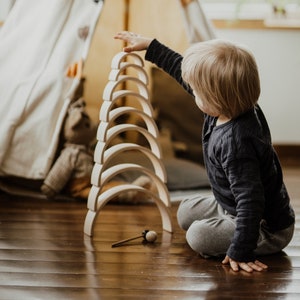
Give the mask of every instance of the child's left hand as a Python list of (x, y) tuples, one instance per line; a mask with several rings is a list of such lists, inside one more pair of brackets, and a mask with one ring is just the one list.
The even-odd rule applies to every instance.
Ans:
[(235, 271), (239, 271), (239, 269), (243, 270), (250, 273), (254, 271), (262, 271), (268, 268), (268, 266), (257, 260), (256, 260), (253, 262), (238, 262), (232, 259), (228, 256), (226, 255), (225, 259), (222, 262), (222, 264), (229, 264), (232, 270)]
[(150, 44), (152, 42), (153, 38), (144, 37), (138, 34), (131, 32), (125, 31), (123, 31), (118, 33), (113, 37), (116, 39), (122, 40), (129, 44), (129, 46), (125, 46), (123, 49), (123, 51), (127, 52), (138, 51), (146, 50)]

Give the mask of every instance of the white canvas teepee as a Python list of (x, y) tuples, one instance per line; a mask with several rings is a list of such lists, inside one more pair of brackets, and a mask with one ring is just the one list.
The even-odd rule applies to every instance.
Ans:
[(189, 41), (191, 43), (212, 39), (216, 37), (211, 23), (207, 18), (204, 12), (199, 0), (180, 0), (182, 7), (182, 11)]
[(15, 176), (32, 179), (40, 179), (44, 178), (52, 163), (57, 146), (60, 129), (70, 98), (78, 84), (76, 80), (67, 78), (65, 73), (69, 65), (80, 59), (86, 59), (92, 35), (102, 7), (102, 2), (75, 0), (38, 0), (28, 0), (26, 1), (15, 1), (0, 30), (0, 97), (1, 101), (0, 112), (0, 176)]

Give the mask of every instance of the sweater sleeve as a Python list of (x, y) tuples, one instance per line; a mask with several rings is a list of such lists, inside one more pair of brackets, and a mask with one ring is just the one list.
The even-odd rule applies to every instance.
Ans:
[(226, 163), (223, 167), (226, 173), (229, 182), (230, 188), (236, 203), (236, 229), (230, 246), (227, 252), (228, 256), (237, 261), (253, 261), (255, 257), (254, 251), (257, 246), (257, 242), (259, 234), (260, 223), (262, 219), (265, 206), (264, 188), (261, 180), (259, 164), (255, 154), (251, 155), (251, 145), (248, 146), (248, 155), (236, 153), (235, 158)]
[[(247, 169), (247, 171), (241, 172), (241, 175), (239, 179), (231, 183), (231, 187), (236, 198), (237, 208), (236, 206), (237, 215), (236, 222), (237, 220), (236, 229), (231, 244), (227, 252), (228, 256), (238, 261), (253, 261), (255, 257), (254, 251), (257, 246), (257, 243), (259, 235), (260, 222), (262, 218), (265, 200), (264, 197), (263, 188), (259, 178), (250, 175), (255, 173), (252, 171), (255, 169), (250, 162), (239, 160), (240, 165), (243, 165), (242, 169)], [(229, 173), (232, 173), (232, 167)]]
[(189, 93), (193, 95), (192, 89), (190, 88), (188, 84), (183, 81), (181, 73), (181, 65), (183, 57), (178, 53), (165, 46), (155, 39), (150, 43), (150, 44), (145, 55), (145, 59), (155, 64), (167, 73), (172, 77)]

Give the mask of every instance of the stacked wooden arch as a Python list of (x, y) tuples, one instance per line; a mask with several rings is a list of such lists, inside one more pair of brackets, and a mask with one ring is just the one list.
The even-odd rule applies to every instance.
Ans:
[[(161, 159), (161, 150), (158, 141), (158, 137), (159, 133), (155, 122), (153, 118), (153, 110), (149, 98), (149, 94), (147, 86), (148, 82), (148, 76), (144, 69), (144, 64), (142, 58), (138, 55), (134, 53), (130, 53), (120, 52), (112, 58), (111, 69), (107, 84), (103, 93), (103, 103), (101, 107), (99, 117), (100, 121), (97, 134), (97, 144), (95, 149), (94, 158), (95, 163), (91, 177), (91, 182), (92, 186), (89, 195), (87, 205), (88, 210), (85, 221), (84, 228), (84, 233), (90, 236), (93, 235), (94, 224), (99, 213), (106, 203), (120, 194), (129, 191), (136, 191), (144, 193), (152, 199), (157, 206), (161, 216), (163, 230), (172, 232), (172, 226), (170, 210), (171, 203), (168, 191), (166, 185), (167, 178), (165, 169)], [(135, 170), (149, 176), (152, 181), (155, 185), (158, 192), (156, 193), (136, 185), (132, 184), (122, 184), (111, 188), (103, 192), (101, 191), (101, 187), (120, 173), (125, 172), (130, 170)], [(153, 169), (146, 168), (145, 166), (133, 163), (122, 163), (112, 166), (108, 166), (111, 159), (117, 155), (130, 150), (138, 151), (147, 157), (153, 166)], [(144, 136), (149, 144), (149, 148), (133, 143), (126, 142), (111, 146), (110, 143), (116, 136), (129, 130), (135, 131)], [(134, 124), (114, 124), (115, 120), (122, 115), (127, 113), (136, 114), (145, 122), (146, 129)], [(139, 104), (140, 108), (129, 106), (115, 107), (116, 101), (127, 96), (133, 97)], [(125, 89), (117, 89), (123, 84), (129, 82), (133, 83), (137, 87), (137, 91)], [(123, 75), (129, 67), (134, 68), (136, 72), (136, 76)]]

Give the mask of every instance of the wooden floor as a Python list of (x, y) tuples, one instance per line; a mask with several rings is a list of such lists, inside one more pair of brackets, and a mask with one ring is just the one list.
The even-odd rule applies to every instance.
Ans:
[[(91, 239), (83, 234), (83, 225), (86, 212), (86, 204), (82, 202), (56, 202), (8, 196), (2, 193), (0, 199), (0, 299), (10, 300), (43, 299), (176, 299), (184, 300), (189, 299), (300, 299), (300, 229), (297, 223), (295, 235), (290, 245), (280, 254), (267, 257), (261, 260), (269, 265), (269, 269), (262, 273), (247, 274), (242, 272), (234, 273), (227, 267), (222, 266), (219, 260), (213, 259), (206, 260), (198, 256), (186, 245), (184, 232), (179, 229), (175, 219), (177, 204), (172, 207), (174, 219), (174, 231), (173, 235), (161, 231), (161, 221), (157, 208), (153, 204), (125, 205), (107, 204), (99, 215), (95, 229), (95, 236)], [(300, 215), (300, 168), (284, 168), (285, 178), (299, 222)], [(158, 234), (158, 240), (153, 244), (144, 244), (139, 240), (133, 241), (121, 247), (111, 248), (113, 242), (140, 234), (145, 229), (155, 230)]]

